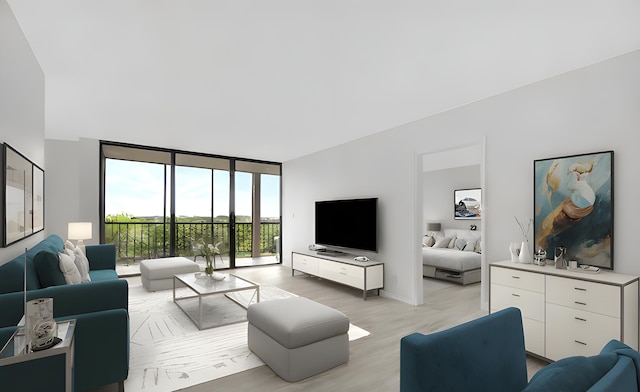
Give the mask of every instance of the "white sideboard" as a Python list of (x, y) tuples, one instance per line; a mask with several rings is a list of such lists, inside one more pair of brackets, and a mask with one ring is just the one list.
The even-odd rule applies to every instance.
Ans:
[(298, 252), (292, 252), (292, 277), (298, 271), (359, 289), (363, 291), (363, 299), (366, 299), (368, 290), (378, 290), (383, 287), (384, 277), (384, 263), (375, 261), (355, 261), (352, 256), (339, 257), (314, 255)]
[(617, 339), (637, 350), (639, 337), (638, 314), (639, 277), (602, 270), (596, 274), (583, 273), (556, 268), (550, 265), (544, 267), (532, 264), (524, 264), (503, 261), (490, 264), (490, 313), (512, 306), (520, 308), (522, 315), (526, 349), (531, 353), (546, 359), (554, 361), (567, 357), (578, 355), (589, 356), (598, 354), (604, 345), (611, 339)]

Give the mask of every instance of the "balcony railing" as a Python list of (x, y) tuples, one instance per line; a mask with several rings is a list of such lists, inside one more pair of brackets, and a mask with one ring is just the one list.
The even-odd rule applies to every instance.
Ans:
[[(121, 262), (132, 262), (144, 259), (166, 257), (170, 256), (169, 236), (170, 226), (167, 222), (105, 222), (105, 242), (115, 244), (116, 248), (116, 259)], [(190, 223), (176, 222), (176, 231), (175, 256), (194, 257), (194, 245), (199, 241), (216, 244), (220, 242), (219, 248), (222, 254), (229, 254), (229, 223)], [(280, 222), (260, 222), (260, 255), (274, 255), (277, 251), (275, 238), (280, 235)], [(235, 250), (237, 258), (252, 256), (252, 245), (253, 227), (251, 222), (236, 223)]]

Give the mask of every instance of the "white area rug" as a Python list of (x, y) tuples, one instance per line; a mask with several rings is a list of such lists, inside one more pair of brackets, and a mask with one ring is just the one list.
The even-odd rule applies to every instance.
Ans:
[[(173, 302), (172, 290), (167, 290), (149, 293), (140, 285), (129, 285), (129, 302), (131, 341), (129, 378), (125, 381), (125, 391), (174, 391), (260, 366), (265, 364), (247, 348), (247, 321), (200, 331), (195, 325)], [(240, 311), (246, 315), (246, 311), (229, 299), (220, 297), (209, 308), (209, 312)], [(266, 301), (295, 295), (274, 287), (260, 286), (260, 301)], [(369, 332), (350, 324), (349, 337), (351, 341), (369, 335)], [(234, 300), (246, 303), (251, 299), (253, 291), (235, 292)]]

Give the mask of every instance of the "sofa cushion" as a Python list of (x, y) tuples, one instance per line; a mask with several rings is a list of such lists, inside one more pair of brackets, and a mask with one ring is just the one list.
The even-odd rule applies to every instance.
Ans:
[(585, 391), (595, 384), (614, 367), (618, 358), (617, 354), (613, 353), (606, 353), (595, 356), (588, 357), (580, 356), (571, 357), (562, 359), (547, 366), (536, 373), (531, 379), (529, 385), (523, 390), (529, 392), (536, 391)]
[(114, 280), (118, 280), (118, 276), (116, 271), (112, 270), (95, 270), (93, 271), (89, 271), (89, 275), (92, 283), (93, 282), (105, 281)]
[(59, 267), (59, 261), (55, 254), (45, 251), (40, 251), (34, 258), (34, 264), (41, 287), (44, 288), (51, 286), (61, 285), (65, 285), (66, 283), (64, 276)]

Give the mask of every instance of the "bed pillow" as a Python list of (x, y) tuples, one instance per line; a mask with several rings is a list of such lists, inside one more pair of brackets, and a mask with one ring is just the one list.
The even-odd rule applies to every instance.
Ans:
[(423, 246), (426, 247), (432, 247), (435, 243), (435, 238), (431, 236), (427, 236), (423, 237)]
[(453, 236), (451, 239), (450, 244), (449, 242), (448, 248), (453, 249), (455, 248), (456, 240), (457, 240), (456, 236)]
[(452, 239), (449, 237), (438, 237), (435, 241), (433, 248), (448, 248), (450, 243), (452, 242)]
[(466, 239), (458, 238), (454, 241), (454, 248), (458, 250), (463, 250), (465, 247), (467, 243)]
[(476, 241), (466, 241), (465, 245), (463, 249), (464, 251), (475, 252), (476, 246)]

